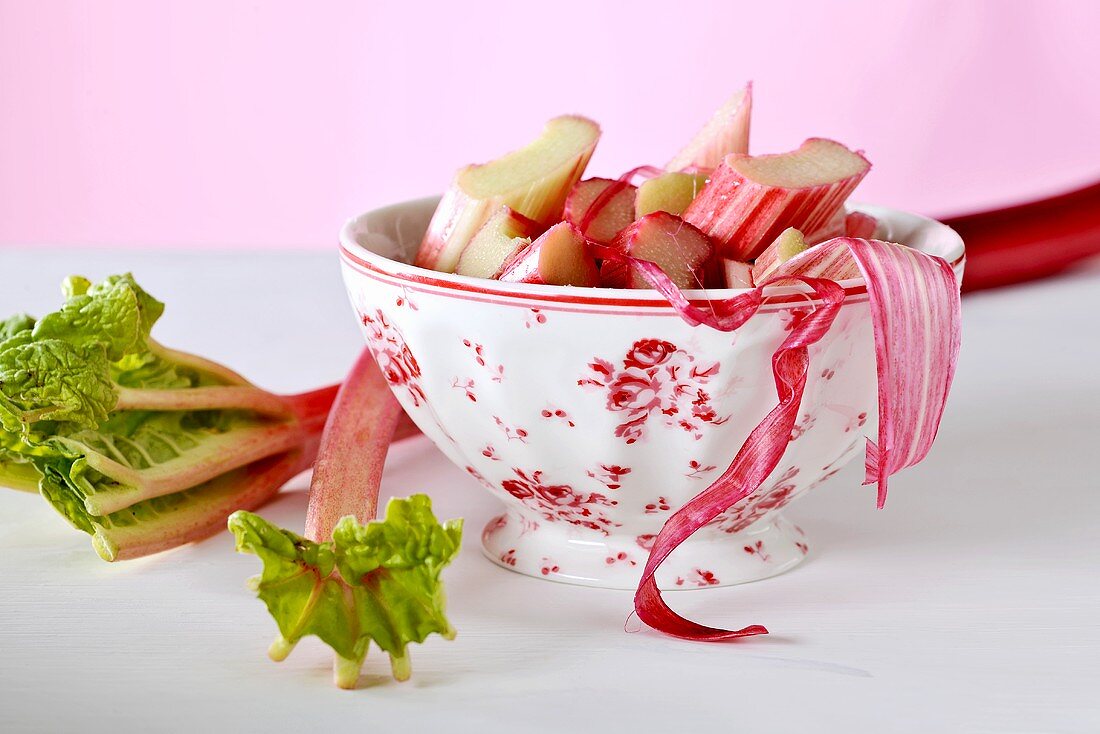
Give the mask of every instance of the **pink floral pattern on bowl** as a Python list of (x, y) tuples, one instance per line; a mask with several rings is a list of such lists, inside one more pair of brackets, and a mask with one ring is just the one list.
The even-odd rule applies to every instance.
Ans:
[(419, 364), (407, 345), (401, 332), (391, 325), (383, 311), (379, 308), (372, 313), (361, 313), (365, 337), (388, 384), (396, 390), (403, 388), (414, 406), (418, 406), (425, 398), (424, 392), (419, 383), (421, 373)]
[(622, 421), (615, 427), (615, 435), (630, 445), (647, 437), (647, 423), (651, 417), (661, 420), (666, 426), (680, 428), (699, 440), (705, 425), (723, 425), (729, 416), (719, 416), (711, 403), (711, 395), (707, 392), (709, 380), (720, 371), (720, 362), (702, 362), (670, 342), (655, 338), (637, 340), (622, 359), (620, 367), (608, 360), (597, 357), (589, 363), (589, 376), (579, 380), (578, 385), (594, 388), (606, 396), (606, 410), (622, 414)]
[(514, 468), (515, 478), (504, 480), (501, 486), (503, 490), (548, 521), (567, 523), (608, 535), (609, 529), (619, 525), (600, 511), (599, 507), (614, 507), (617, 503), (601, 494), (578, 492), (568, 485), (545, 484), (541, 471), (527, 472)]

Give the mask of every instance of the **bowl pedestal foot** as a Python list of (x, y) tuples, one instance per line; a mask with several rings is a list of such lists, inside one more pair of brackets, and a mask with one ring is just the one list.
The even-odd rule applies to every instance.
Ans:
[[(635, 589), (647, 559), (653, 536), (610, 533), (607, 537), (588, 530), (578, 530), (508, 512), (491, 520), (482, 532), (482, 550), (489, 559), (508, 570), (552, 581), (606, 588)], [(656, 574), (661, 590), (679, 590), (717, 587), (750, 582), (783, 573), (800, 563), (809, 551), (806, 538), (802, 530), (778, 513), (736, 533), (728, 533), (714, 526), (703, 528), (673, 552)]]

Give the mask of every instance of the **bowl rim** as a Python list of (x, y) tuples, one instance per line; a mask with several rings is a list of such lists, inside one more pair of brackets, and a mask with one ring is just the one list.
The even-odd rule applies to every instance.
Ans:
[[(348, 220), (341, 229), (339, 243), (341, 258), (348, 264), (409, 285), (428, 286), (467, 294), (547, 302), (599, 306), (623, 306), (674, 310), (668, 301), (651, 290), (614, 289), (610, 288), (544, 285), (505, 282), (435, 271), (390, 258), (370, 250), (356, 239), (368, 217), (391, 216), (404, 210), (434, 206), (441, 197), (432, 196), (409, 200), (370, 210)], [(939, 221), (903, 210), (862, 203), (850, 203), (849, 209), (871, 214), (882, 220), (914, 219), (946, 240), (953, 240), (944, 257), (960, 280), (966, 263), (965, 244), (956, 231)], [(792, 302), (808, 305), (817, 301), (809, 296), (811, 289), (803, 284), (764, 287), (763, 297), (773, 304)], [(748, 288), (684, 289), (684, 294), (692, 303), (703, 304), (711, 300), (726, 300), (754, 289)], [(846, 300), (868, 293), (864, 279), (860, 277), (837, 282), (845, 291)]]

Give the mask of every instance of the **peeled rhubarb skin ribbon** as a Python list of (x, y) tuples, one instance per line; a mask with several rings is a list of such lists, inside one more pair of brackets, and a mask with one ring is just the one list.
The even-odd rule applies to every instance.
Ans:
[[(879, 483), (878, 505), (885, 501), (887, 479), (892, 473), (923, 460), (935, 438), (956, 364), (960, 343), (960, 307), (958, 281), (946, 261), (897, 244), (840, 237), (818, 247), (847, 249), (866, 279), (875, 338), (880, 421), (878, 443), (868, 440), (865, 483)], [(644, 623), (665, 634), (697, 641), (720, 641), (767, 633), (763, 626), (751, 625), (736, 631), (700, 625), (677, 614), (663, 601), (654, 574), (670, 553), (691, 535), (755, 491), (778, 464), (786, 448), (799, 411), (809, 366), (808, 347), (826, 335), (844, 301), (844, 290), (832, 280), (782, 277), (767, 280), (754, 290), (725, 301), (712, 301), (710, 311), (693, 306), (654, 263), (629, 258), (630, 265), (640, 272), (661, 292), (688, 323), (732, 332), (758, 311), (764, 287), (797, 279), (809, 286), (820, 300), (814, 311), (802, 318), (773, 355), (772, 366), (779, 401), (776, 407), (756, 426), (727, 470), (712, 484), (670, 517), (655, 539), (635, 597), (635, 610)], [(600, 256), (628, 259), (621, 255), (605, 251)]]
[[(635, 597), (635, 607), (640, 619), (649, 626), (671, 635), (692, 640), (715, 641), (768, 633), (763, 626), (753, 625), (734, 631), (704, 626), (686, 619), (669, 608), (662, 598), (655, 579), (655, 572), (671, 552), (701, 527), (711, 522), (720, 514), (755, 491), (778, 464), (785, 450), (798, 414), (809, 364), (808, 346), (823, 338), (833, 322), (844, 300), (844, 290), (833, 281), (806, 278), (801, 280), (811, 287), (822, 303), (795, 326), (773, 356), (772, 365), (779, 403), (751, 433), (726, 471), (712, 484), (671, 516), (655, 539)], [(758, 297), (748, 298), (731, 316), (742, 323), (755, 313), (762, 300)]]

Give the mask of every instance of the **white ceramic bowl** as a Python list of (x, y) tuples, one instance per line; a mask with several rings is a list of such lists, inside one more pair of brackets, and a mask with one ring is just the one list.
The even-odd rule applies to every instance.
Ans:
[[(771, 288), (759, 313), (733, 334), (688, 325), (656, 292), (511, 284), (434, 272), (409, 265), (437, 201), (431, 198), (378, 209), (348, 222), (341, 235), (343, 277), (368, 342), (405, 410), (442, 452), (504, 502), (506, 512), (489, 523), (481, 538), (488, 558), (515, 571), (559, 581), (631, 589), (638, 580), (652, 539), (669, 516), (725, 469), (751, 430), (777, 402), (769, 361), (792, 321), (792, 311), (813, 305), (799, 288)], [(777, 574), (799, 563), (809, 549), (802, 530), (783, 518), (780, 510), (794, 497), (819, 484), (864, 449), (864, 436), (876, 436), (876, 375), (871, 322), (863, 280), (844, 281), (848, 297), (828, 335), (811, 348), (811, 369), (794, 437), (776, 471), (755, 494), (677, 548), (658, 573), (658, 584), (665, 589), (708, 587), (749, 581)], [(858, 208), (880, 219), (881, 236), (946, 258), (961, 276), (964, 248), (958, 235), (942, 224), (903, 212), (868, 206)], [(729, 298), (736, 290), (689, 291), (691, 297)]]

